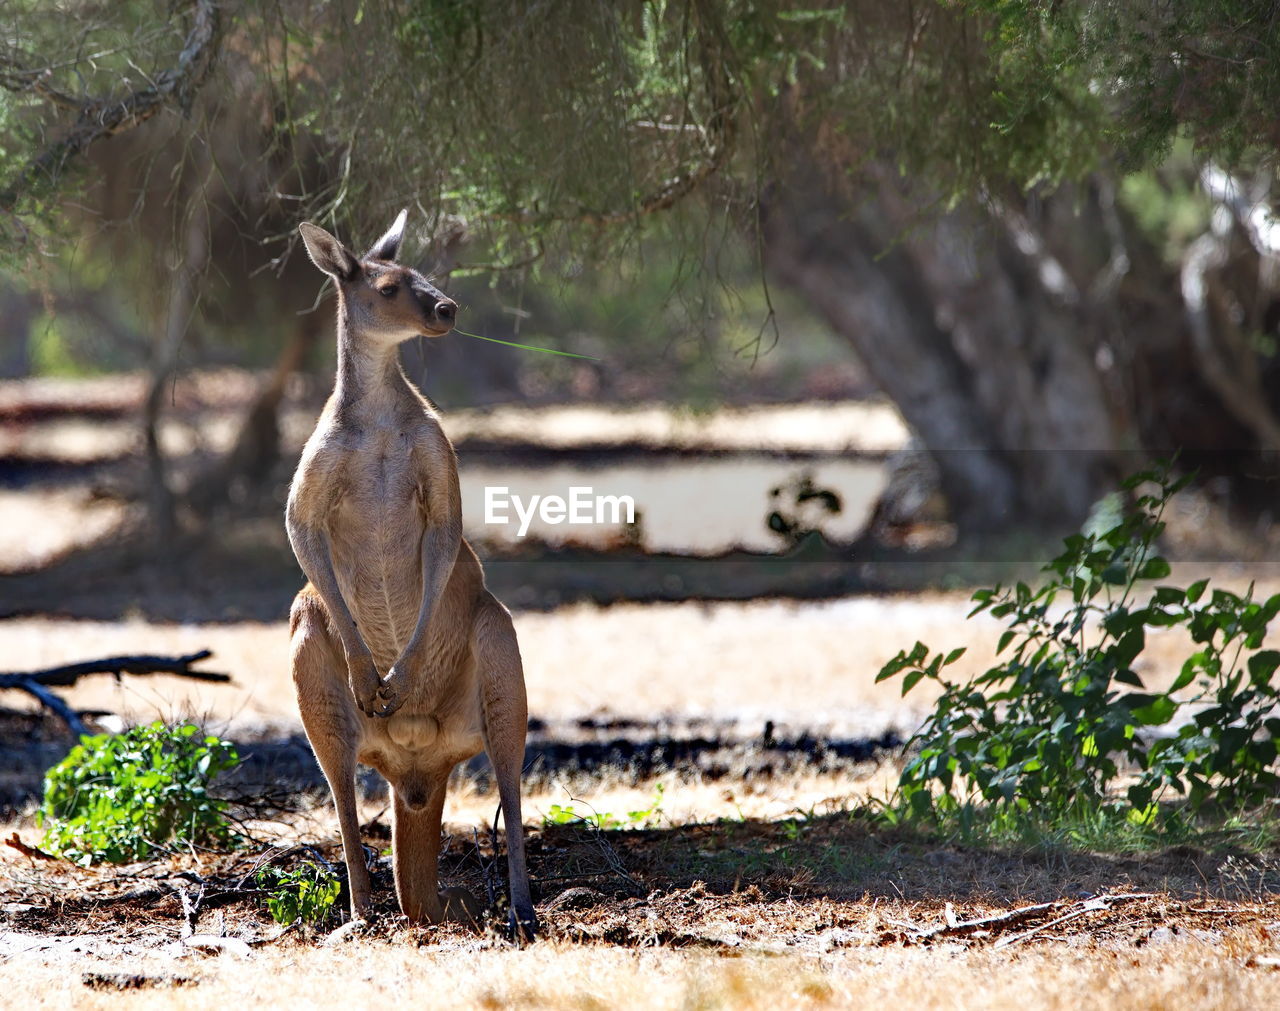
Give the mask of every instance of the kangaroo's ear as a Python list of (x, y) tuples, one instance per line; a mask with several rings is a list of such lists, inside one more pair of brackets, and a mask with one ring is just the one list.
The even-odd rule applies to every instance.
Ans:
[(299, 225), (299, 230), (310, 258), (320, 270), (341, 280), (351, 280), (359, 270), (359, 264), (356, 258), (338, 239), (322, 228), (308, 222)]
[(395, 261), (403, 238), (408, 213), (407, 208), (401, 211), (390, 228), (377, 240), (365, 255), (365, 259), (370, 259), (386, 261)]

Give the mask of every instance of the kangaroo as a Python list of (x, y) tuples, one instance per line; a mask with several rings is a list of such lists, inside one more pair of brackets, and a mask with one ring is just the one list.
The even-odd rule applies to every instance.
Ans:
[(433, 409), (398, 366), (398, 344), (414, 336), (441, 337), (452, 329), (458, 307), (415, 270), (396, 263), (408, 212), (403, 210), (389, 230), (359, 259), (328, 231), (307, 222), (298, 226), (310, 259), (336, 282), (338, 363), (335, 387), (301, 456), (285, 510), (289, 540), (308, 583), (297, 595), (290, 614), (292, 674), (305, 731), (334, 798), (344, 850), (353, 919), (365, 914), (372, 894), (357, 821), (355, 782), (357, 761), (376, 768), (392, 786), (394, 879), (401, 911), (413, 922), (439, 922), (444, 910), (437, 886), (442, 811), (449, 774), (457, 763), (486, 750), (494, 769), (507, 835), (512, 930), (517, 938), (532, 939), (538, 926), (530, 895), (521, 818), (520, 780), (527, 726), (527, 705), (521, 658), (510, 614), (486, 588), (480, 562), (463, 535), (455, 452)]

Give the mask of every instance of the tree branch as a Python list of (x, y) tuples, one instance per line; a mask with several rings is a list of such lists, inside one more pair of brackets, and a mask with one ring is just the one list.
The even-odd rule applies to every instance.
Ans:
[(221, 40), (221, 14), (217, 0), (195, 0), (193, 22), (175, 66), (158, 73), (149, 85), (119, 97), (80, 100), (52, 88), (47, 81), (47, 71), (21, 68), (9, 55), (0, 56), (0, 86), (12, 91), (32, 91), (57, 106), (78, 110), (76, 121), (64, 136), (29, 161), (0, 191), (0, 210), (12, 211), (25, 193), (42, 180), (55, 184), (69, 162), (86, 151), (95, 141), (136, 128), (173, 101), (186, 110), (197, 91), (207, 78), (217, 56)]
[(178, 657), (131, 655), (106, 658), (50, 668), (33, 672), (0, 674), (0, 689), (22, 690), (33, 696), (62, 720), (77, 737), (88, 734), (88, 728), (68, 703), (49, 688), (70, 686), (83, 676), (101, 673), (145, 675), (163, 673), (217, 683), (231, 682), (231, 676), (221, 673), (191, 669), (191, 665), (212, 655), (208, 649)]
[(194, 653), (177, 657), (149, 655), (126, 655), (92, 660), (30, 672), (0, 674), (0, 689), (25, 687), (25, 682), (34, 682), (45, 687), (63, 687), (72, 685), (81, 677), (101, 673), (142, 675), (164, 673), (211, 682), (225, 683), (232, 681), (229, 674), (190, 669), (192, 665), (211, 656), (211, 650), (202, 650)]
[(1275, 256), (1277, 252), (1266, 244), (1271, 222), (1265, 211), (1259, 216), (1256, 207), (1243, 199), (1243, 186), (1217, 168), (1209, 165), (1202, 173), (1201, 182), (1206, 192), (1218, 202), (1208, 230), (1189, 245), (1183, 256), (1180, 285), (1193, 348), (1209, 385), (1218, 394), (1227, 410), (1256, 436), (1263, 451), (1280, 451), (1280, 422), (1268, 403), (1253, 355), (1228, 314), (1212, 312), (1216, 278), (1230, 262), (1232, 224), (1238, 220), (1260, 256)]

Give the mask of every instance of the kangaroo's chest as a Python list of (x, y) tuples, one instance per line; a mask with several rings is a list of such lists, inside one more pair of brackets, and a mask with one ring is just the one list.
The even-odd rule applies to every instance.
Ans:
[(343, 493), (333, 506), (328, 522), (336, 577), (374, 655), (404, 647), (420, 606), (423, 582), (421, 548), (426, 519), (421, 505), (422, 479), (412, 468), (410, 453), (404, 437), (393, 431), (368, 436), (344, 461)]

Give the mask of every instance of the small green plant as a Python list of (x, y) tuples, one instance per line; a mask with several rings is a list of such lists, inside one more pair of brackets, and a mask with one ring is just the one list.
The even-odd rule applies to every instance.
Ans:
[(766, 524), (770, 530), (784, 541), (788, 548), (794, 548), (812, 534), (821, 532), (824, 521), (841, 514), (843, 506), (842, 499), (837, 492), (816, 485), (811, 474), (805, 473), (787, 483), (770, 489), (771, 508), (766, 518)]
[(591, 810), (581, 811), (574, 802), (567, 805), (552, 804), (543, 818), (543, 825), (558, 825), (581, 824), (603, 830), (611, 830), (647, 827), (655, 822), (661, 814), (664, 789), (663, 783), (655, 785), (655, 791), (649, 806), (643, 809), (626, 812), (624, 816)]
[[(1167, 464), (1131, 477), (1124, 486), (1131, 493), (1155, 485), (1126, 509), (1111, 502), (1110, 515), (1065, 542), (1065, 550), (1045, 567), (1046, 582), (1035, 590), (1024, 584), (978, 590), (971, 616), (984, 612), (1008, 621), (996, 651), (1008, 657), (972, 681), (949, 680), (944, 672), (964, 651), (932, 655), (922, 642), (885, 665), (876, 680), (903, 675), (903, 695), (925, 679), (943, 689), (932, 713), (910, 743), (917, 749), (901, 775), (897, 797), (905, 813), (970, 821), (978, 801), (990, 812), (1045, 824), (1089, 821), (1100, 813), (1119, 814), (1136, 826), (1163, 828), (1182, 810), (1199, 813), (1212, 803), (1227, 811), (1258, 803), (1276, 794), (1280, 691), (1273, 682), (1280, 652), (1261, 648), (1270, 621), (1280, 612), (1280, 594), (1263, 601), (1208, 587), (1205, 579), (1184, 588), (1152, 584), (1170, 575), (1169, 563), (1155, 552), (1166, 506), (1188, 479), (1174, 479)], [(1197, 647), (1166, 691), (1149, 691), (1134, 668), (1150, 629), (1184, 628)], [(1175, 795), (1185, 798), (1181, 804), (1161, 805)]]
[(234, 768), (240, 762), (233, 745), (214, 736), (203, 736), (193, 724), (170, 726), (157, 722), (114, 735), (87, 736), (45, 776), (43, 798), (36, 820), (45, 828), (44, 847), (51, 852), (85, 866), (98, 861), (117, 863), (142, 859), (172, 845), (207, 845), (225, 843), (233, 836), (225, 814), (226, 802), (209, 795), (209, 784), (219, 773)]
[(265, 902), (268, 912), (276, 923), (289, 924), (298, 921), (313, 923), (325, 919), (333, 909), (341, 889), (340, 879), (329, 870), (311, 862), (306, 862), (290, 871), (273, 866), (265, 866), (254, 875), (257, 886), (267, 892)]

